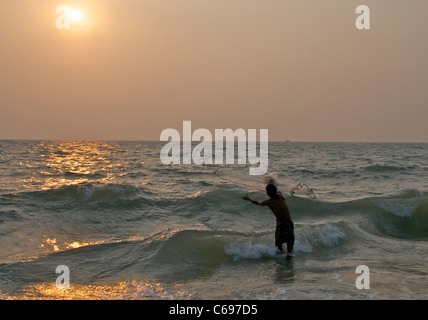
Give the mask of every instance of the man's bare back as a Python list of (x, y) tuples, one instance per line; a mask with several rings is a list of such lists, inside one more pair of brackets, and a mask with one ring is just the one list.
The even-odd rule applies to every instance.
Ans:
[(264, 206), (268, 206), (269, 208), (274, 214), (277, 220), (283, 221), (287, 220), (291, 220), (291, 216), (290, 211), (284, 197), (283, 197), (280, 193), (278, 197), (274, 199), (270, 199), (262, 201), (260, 205)]

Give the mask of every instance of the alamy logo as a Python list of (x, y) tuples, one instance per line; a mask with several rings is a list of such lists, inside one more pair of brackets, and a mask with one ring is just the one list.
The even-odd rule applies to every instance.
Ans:
[[(196, 130), (192, 133), (191, 125), (191, 121), (183, 121), (183, 139), (181, 139), (180, 133), (175, 129), (170, 128), (163, 130), (160, 137), (160, 141), (169, 141), (162, 149), (160, 153), (160, 158), (163, 164), (167, 165), (172, 164), (189, 164), (193, 163), (198, 164), (235, 164), (235, 138), (237, 138), (238, 158), (237, 160), (238, 164), (247, 164), (247, 159), (250, 165), (258, 165), (258, 167), (250, 167), (249, 171), (251, 175), (263, 175), (267, 173), (268, 169), (268, 129), (261, 129), (259, 140), (259, 157), (257, 154), (257, 129), (249, 129), (247, 135), (245, 130), (241, 128), (234, 131), (231, 129), (215, 129), (214, 138), (215, 138), (214, 159), (213, 158), (213, 136), (209, 130), (201, 128)], [(226, 149), (226, 162), (224, 162), (224, 142)], [(201, 142), (192, 149), (192, 142)], [(182, 144), (182, 160), (181, 157), (181, 142)]]
[(360, 290), (363, 289), (370, 289), (370, 272), (369, 268), (365, 265), (358, 265), (356, 269), (356, 273), (361, 275), (357, 277), (355, 284), (356, 284), (356, 288)]
[(364, 5), (361, 5), (357, 7), (355, 13), (360, 14), (360, 15), (356, 20), (355, 24), (357, 29), (360, 30), (366, 30), (370, 29), (370, 10), (368, 6)]
[(57, 277), (56, 282), (56, 287), (59, 289), (70, 289), (70, 272), (68, 267), (64, 265), (61, 265), (57, 267), (55, 272), (58, 274), (60, 274), (61, 275)]

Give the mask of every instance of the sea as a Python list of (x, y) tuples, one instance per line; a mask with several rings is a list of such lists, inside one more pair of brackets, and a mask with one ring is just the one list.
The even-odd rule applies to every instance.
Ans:
[[(408, 300), (428, 298), (428, 143), (369, 143), (269, 142), (269, 172), (279, 173), (292, 185), (305, 185), (315, 196), (283, 192), (295, 226), (294, 256), (290, 259), (278, 252), (274, 244), (275, 218), (267, 207), (257, 206), (241, 198), (247, 194), (256, 200), (267, 199), (262, 182), (258, 188), (244, 183), (245, 179), (237, 179), (236, 173), (248, 175), (248, 169), (239, 164), (205, 165), (188, 164), (165, 165), (160, 160), (160, 152), (164, 143), (157, 141), (80, 141), (0, 140), (0, 299), (153, 300), (338, 300)], [(236, 175), (219, 178), (215, 170), (228, 170)]]

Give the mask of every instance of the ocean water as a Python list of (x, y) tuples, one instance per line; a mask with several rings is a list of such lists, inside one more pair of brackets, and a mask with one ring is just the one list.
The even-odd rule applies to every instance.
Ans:
[[(275, 218), (268, 208), (253, 205), (240, 198), (247, 193), (258, 200), (266, 199), (265, 193), (233, 179), (221, 179), (212, 172), (218, 168), (238, 172), (238, 165), (183, 165), (167, 166), (161, 163), (159, 153), (164, 143), (123, 141), (0, 141), (0, 298), (5, 299), (428, 299), (428, 144), (372, 143), (319, 143), (287, 142), (269, 143), (269, 169), (287, 175), (288, 182), (307, 184), (317, 194), (315, 199), (302, 195), (285, 195), (295, 224), (295, 255), (291, 260), (278, 253), (274, 245)], [(70, 274), (70, 290), (56, 289), (57, 266), (68, 266)], [(369, 289), (358, 289), (356, 268), (361, 265), (369, 267)]]

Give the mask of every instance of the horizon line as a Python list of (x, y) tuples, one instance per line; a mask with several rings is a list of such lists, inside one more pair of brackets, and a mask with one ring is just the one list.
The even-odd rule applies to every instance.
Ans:
[[(4, 139), (0, 138), (0, 141), (110, 141), (115, 142), (119, 141), (140, 142), (153, 142), (166, 143), (171, 142), (171, 140), (165, 141), (156, 140), (148, 139), (103, 139), (99, 138), (95, 139), (88, 139), (80, 138), (82, 139), (74, 138), (68, 138), (62, 139), (56, 138), (52, 139), (44, 138), (37, 139), (33, 138), (6, 138)], [(294, 140), (286, 139), (284, 140), (268, 140), (267, 143), (331, 143), (406, 143), (413, 144), (417, 143), (424, 144), (428, 143), (428, 141), (344, 141), (316, 140)], [(198, 141), (180, 140), (180, 142), (192, 142), (197, 143), (203, 141)], [(221, 141), (223, 140), (212, 140), (212, 142)], [(261, 140), (256, 140), (255, 142), (259, 142)], [(237, 139), (233, 141), (238, 142)], [(250, 141), (254, 143), (254, 140)]]

